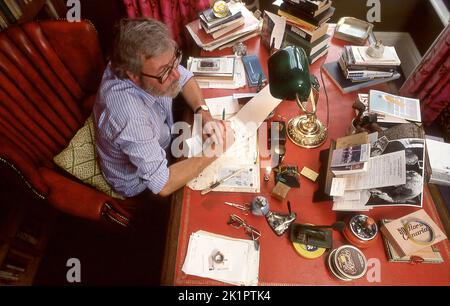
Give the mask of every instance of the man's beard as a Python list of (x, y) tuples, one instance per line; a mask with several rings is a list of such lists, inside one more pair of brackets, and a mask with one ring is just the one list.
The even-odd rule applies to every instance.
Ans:
[(153, 96), (164, 97), (169, 97), (174, 98), (180, 93), (181, 89), (181, 85), (179, 81), (180, 80), (176, 80), (164, 91), (162, 91), (150, 86), (144, 89), (146, 92)]

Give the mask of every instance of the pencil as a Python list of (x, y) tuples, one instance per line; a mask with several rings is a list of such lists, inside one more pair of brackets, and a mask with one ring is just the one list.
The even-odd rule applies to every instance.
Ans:
[(225, 108), (223, 108), (222, 116), (222, 120), (225, 120)]

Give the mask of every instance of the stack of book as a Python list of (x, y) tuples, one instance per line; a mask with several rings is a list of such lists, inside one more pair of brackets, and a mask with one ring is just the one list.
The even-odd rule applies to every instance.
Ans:
[(215, 57), (199, 58), (189, 57), (187, 68), (194, 74), (194, 78), (198, 81), (210, 80), (211, 79), (226, 81), (233, 81), (234, 76), (235, 64), (235, 57)]
[(284, 0), (279, 7), (278, 14), (286, 19), (286, 25), (283, 46), (290, 45), (296, 45), (304, 49), (308, 57), (310, 64), (314, 63), (317, 59), (326, 54), (328, 50), (330, 37), (327, 33), (328, 27), (327, 21), (332, 17), (335, 11), (331, 0), (318, 1), (308, 0)]
[(229, 12), (226, 17), (219, 18), (214, 15), (211, 8), (204, 11), (199, 14), (199, 18), (186, 25), (186, 28), (197, 45), (206, 51), (211, 51), (224, 48), (229, 47), (238, 42), (244, 41), (259, 34), (260, 30), (260, 22), (242, 3), (236, 2), (228, 2)]
[(231, 10), (226, 17), (221, 18), (217, 18), (214, 14), (212, 8), (207, 9), (199, 14), (200, 24), (206, 33), (210, 34), (215, 39), (231, 31), (244, 24), (244, 18), (242, 15), (240, 7), (238, 7), (234, 10)]
[(374, 58), (367, 54), (368, 46), (345, 46), (338, 63), (345, 77), (353, 82), (363, 82), (380, 78), (390, 78), (399, 71), (397, 70), (401, 63), (393, 46), (388, 46), (384, 47), (384, 52), (382, 58)]
[(400, 74), (398, 70), (401, 63), (394, 46), (385, 46), (382, 57), (378, 58), (370, 56), (367, 52), (370, 46), (345, 46), (343, 52), (338, 61), (324, 64), (324, 70), (332, 80), (339, 88), (343, 93), (347, 93), (371, 86), (386, 82), (400, 78)]

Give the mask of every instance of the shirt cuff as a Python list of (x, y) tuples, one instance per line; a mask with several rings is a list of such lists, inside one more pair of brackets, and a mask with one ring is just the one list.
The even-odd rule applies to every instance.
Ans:
[(147, 185), (150, 190), (155, 194), (159, 194), (167, 183), (169, 179), (169, 175), (170, 171), (167, 167), (162, 168), (157, 174), (155, 173), (150, 180)]

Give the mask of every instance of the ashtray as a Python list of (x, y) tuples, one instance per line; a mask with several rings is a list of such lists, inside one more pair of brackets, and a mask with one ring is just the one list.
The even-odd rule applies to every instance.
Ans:
[(353, 17), (342, 17), (338, 22), (335, 29), (334, 37), (343, 40), (358, 44), (364, 44), (368, 38), (371, 33), (373, 28), (373, 24), (367, 22)]

